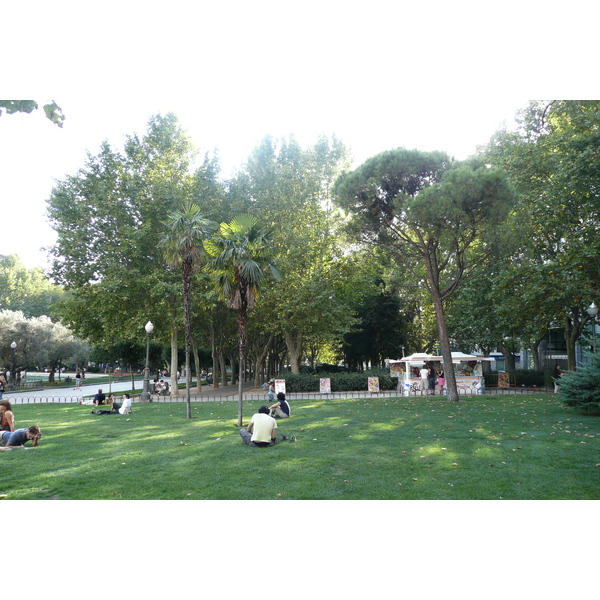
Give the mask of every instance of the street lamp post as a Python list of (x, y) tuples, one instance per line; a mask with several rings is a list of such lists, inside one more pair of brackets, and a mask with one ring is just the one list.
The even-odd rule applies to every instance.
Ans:
[(149, 366), (150, 339), (154, 328), (153, 324), (149, 320), (145, 326), (145, 328), (147, 335), (147, 349), (146, 356), (145, 371), (143, 385), (143, 390), (140, 398), (142, 402), (152, 402), (151, 396), (149, 390), (150, 367)]
[(593, 351), (595, 354), (596, 346), (595, 339), (596, 321), (596, 317), (598, 313), (598, 308), (593, 301), (592, 304), (586, 309), (592, 321), (593, 346)]
[(16, 342), (14, 341), (10, 344), (11, 350), (11, 362), (12, 360), (11, 369), (11, 375), (10, 380), (11, 388), (14, 389), (16, 380), (15, 377), (15, 350), (17, 346)]

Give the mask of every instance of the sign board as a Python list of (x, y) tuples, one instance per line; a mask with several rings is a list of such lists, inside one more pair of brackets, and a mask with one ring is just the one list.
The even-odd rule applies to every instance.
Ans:
[(402, 367), (401, 363), (395, 363), (390, 365), (390, 376), (393, 377), (401, 377), (404, 375), (404, 371)]
[(275, 382), (275, 394), (278, 394), (279, 392), (286, 393), (286, 388), (285, 379), (276, 379)]
[(320, 378), (320, 393), (323, 394), (327, 394), (331, 393), (331, 379), (329, 378)]
[(368, 391), (374, 393), (379, 393), (380, 389), (379, 388), (379, 378), (377, 377), (368, 377)]
[(501, 388), (509, 388), (510, 386), (509, 374), (508, 373), (503, 371), (499, 371), (498, 374), (498, 387)]

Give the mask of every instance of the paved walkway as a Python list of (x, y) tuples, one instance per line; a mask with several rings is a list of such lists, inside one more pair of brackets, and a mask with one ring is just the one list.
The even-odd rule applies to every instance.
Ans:
[[(3, 397), (13, 404), (44, 403), (69, 403), (78, 402), (85, 397), (94, 396), (101, 388), (106, 395), (112, 392), (132, 392), (132, 386), (131, 379), (127, 378), (120, 380), (106, 377), (106, 382), (82, 385), (80, 388), (52, 387), (37, 390), (33, 389), (14, 392), (5, 392)], [(191, 390), (191, 401), (213, 401), (233, 399), (237, 399), (239, 394), (238, 384), (216, 388), (206, 385), (202, 385), (202, 394), (198, 394), (194, 380)], [(185, 401), (185, 389), (180, 389), (180, 395), (174, 398), (161, 396), (159, 400), (153, 394), (152, 401), (168, 402), (173, 401), (180, 402)], [(248, 382), (243, 384), (244, 393), (254, 388), (254, 382)], [(137, 379), (133, 385), (139, 390), (143, 382)], [(132, 395), (135, 401), (139, 401), (139, 391)], [(163, 379), (171, 385), (171, 379), (165, 376)], [(266, 398), (266, 391), (263, 396)]]

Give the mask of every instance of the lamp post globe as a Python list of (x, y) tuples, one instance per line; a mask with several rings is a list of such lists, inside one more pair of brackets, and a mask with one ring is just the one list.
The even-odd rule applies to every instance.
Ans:
[(595, 341), (596, 325), (596, 319), (598, 312), (598, 308), (593, 301), (587, 309), (588, 314), (592, 320), (592, 327), (593, 347), (593, 351), (595, 354), (596, 345)]
[(149, 382), (150, 372), (149, 361), (150, 341), (151, 335), (153, 331), (154, 327), (150, 320), (145, 324), (145, 329), (147, 337), (146, 359), (143, 386), (143, 390), (140, 399), (143, 402), (150, 402), (152, 401), (149, 389), (150, 381)]

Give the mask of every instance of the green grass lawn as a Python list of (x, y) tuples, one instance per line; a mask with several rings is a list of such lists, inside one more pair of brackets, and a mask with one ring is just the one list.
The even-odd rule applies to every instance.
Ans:
[[(280, 433), (297, 436), (298, 442), (279, 442), (272, 448), (253, 448), (243, 445), (236, 426), (237, 402), (192, 403), (193, 419), (186, 419), (185, 403), (134, 404), (133, 415), (92, 416), (90, 406), (49, 404), (15, 406), (17, 427), (39, 424), (44, 434), (38, 449), (1, 451), (0, 494), (9, 499), (329, 499), (333, 500), (354, 499), (462, 499), (600, 499), (600, 418), (568, 409), (552, 394), (534, 395), (474, 396), (453, 404), (439, 398), (381, 398), (342, 400), (292, 401), (293, 418), (278, 422)], [(245, 424), (260, 405), (260, 401), (245, 404)]]

